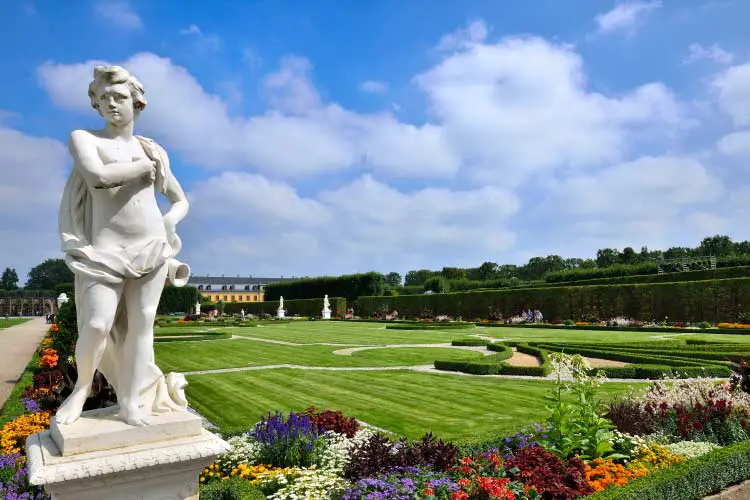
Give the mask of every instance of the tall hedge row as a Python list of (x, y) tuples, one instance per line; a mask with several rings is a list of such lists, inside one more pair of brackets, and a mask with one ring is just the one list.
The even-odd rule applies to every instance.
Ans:
[(349, 300), (354, 300), (360, 296), (369, 296), (382, 295), (384, 288), (384, 276), (379, 273), (372, 272), (363, 274), (345, 275), (334, 277), (320, 277), (273, 283), (265, 286), (265, 299), (269, 301), (277, 301), (281, 296), (285, 299), (314, 299), (325, 295), (343, 297)]
[(523, 310), (530, 308), (539, 308), (547, 320), (584, 319), (591, 320), (612, 318), (622, 316), (644, 321), (669, 319), (675, 321), (701, 322), (733, 322), (742, 313), (750, 312), (750, 278), (735, 278), (723, 280), (592, 286), (576, 286), (464, 292), (387, 297), (359, 297), (355, 311), (360, 316), (369, 316), (376, 312), (397, 309), (401, 317), (418, 317), (426, 308), (434, 315), (444, 314), (461, 316), (465, 319), (488, 318), (491, 313), (500, 313), (505, 319), (517, 315)]
[(193, 312), (195, 303), (200, 300), (200, 294), (197, 288), (193, 286), (176, 287), (172, 285), (166, 285), (163, 290), (157, 310), (159, 314), (166, 314), (178, 312), (187, 313)]
[[(287, 316), (294, 316), (294, 315), (319, 317), (322, 315), (323, 303), (323, 298), (305, 299), (296, 299), (288, 300), (284, 298), (284, 307)], [(227, 314), (239, 314), (243, 308), (246, 314), (260, 315), (269, 314), (276, 317), (279, 301), (266, 301), (262, 302), (236, 302), (226, 303), (223, 311)], [(330, 307), (332, 317), (344, 316), (347, 302), (345, 298), (337, 297), (329, 298)]]

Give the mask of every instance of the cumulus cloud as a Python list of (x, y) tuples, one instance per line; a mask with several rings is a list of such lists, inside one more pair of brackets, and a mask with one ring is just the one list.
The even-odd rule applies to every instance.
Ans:
[(437, 266), (441, 258), (457, 259), (468, 266), (485, 253), (505, 251), (515, 243), (515, 235), (503, 227), (519, 208), (519, 200), (511, 191), (493, 187), (465, 190), (427, 188), (409, 192), (397, 190), (367, 175), (335, 189), (326, 189), (310, 197), (304, 197), (288, 184), (270, 181), (259, 176), (245, 173), (224, 173), (192, 187), (190, 191), (192, 218), (186, 219), (185, 248), (198, 262), (206, 262), (205, 257), (220, 245), (223, 265), (230, 261), (241, 269), (241, 261), (246, 260), (267, 274), (301, 274), (311, 269), (332, 273), (391, 268), (395, 263), (432, 261)]
[(466, 164), (473, 166), (472, 174), (477, 180), (515, 185), (537, 172), (568, 166), (583, 167), (619, 160), (627, 151), (631, 132), (643, 127), (657, 127), (661, 124), (678, 125), (681, 114), (680, 104), (663, 84), (647, 84), (623, 95), (610, 97), (587, 90), (582, 58), (571, 48), (553, 44), (538, 38), (510, 38), (495, 44), (481, 44), (447, 58), (430, 70), (416, 77), (416, 81), (428, 96), (432, 113), (444, 129), (448, 143), (458, 145)]
[(0, 149), (2, 156), (3, 181), (0, 186), (0, 211), (3, 215), (3, 223), (0, 232), (0, 238), (3, 242), (0, 253), (3, 265), (16, 268), (23, 282), (23, 273), (46, 258), (59, 256), (59, 242), (57, 234), (57, 214), (64, 184), (68, 159), (67, 148), (59, 141), (47, 138), (28, 135), (12, 128), (0, 125)]
[(217, 35), (204, 33), (197, 24), (192, 24), (185, 28), (180, 30), (180, 34), (193, 38), (196, 44), (196, 48), (200, 51), (214, 51), (219, 49), (221, 45), (221, 38)]
[(139, 29), (143, 27), (143, 22), (138, 14), (127, 1), (114, 0), (101, 1), (95, 4), (95, 13), (104, 20), (125, 29)]
[(717, 63), (723, 65), (731, 64), (735, 55), (723, 49), (719, 45), (714, 44), (709, 47), (705, 47), (699, 44), (691, 44), (689, 47), (689, 52), (683, 61), (686, 63), (691, 63), (703, 60), (709, 60)]
[(750, 131), (742, 131), (728, 134), (720, 139), (717, 144), (717, 150), (722, 154), (740, 159), (750, 159)]
[(750, 124), (750, 63), (733, 66), (722, 72), (715, 78), (713, 84), (718, 93), (719, 100), (719, 104), (722, 110), (731, 117), (736, 127)]
[(633, 29), (644, 16), (650, 12), (660, 8), (662, 4), (661, 0), (652, 0), (650, 1), (634, 1), (622, 3), (617, 5), (612, 9), (604, 13), (597, 15), (595, 19), (599, 32), (603, 34), (608, 34), (620, 31), (628, 31)]

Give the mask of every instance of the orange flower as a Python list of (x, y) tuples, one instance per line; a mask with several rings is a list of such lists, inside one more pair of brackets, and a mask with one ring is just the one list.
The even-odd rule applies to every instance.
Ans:
[(53, 368), (57, 366), (58, 362), (58, 354), (54, 348), (45, 348), (42, 353), (41, 359), (38, 364), (39, 367)]
[(594, 491), (601, 491), (612, 485), (619, 486), (624, 486), (630, 481), (637, 478), (647, 476), (648, 470), (644, 468), (626, 468), (610, 459), (606, 460), (597, 458), (592, 461), (593, 467), (588, 463), (585, 467), (585, 478)]
[(50, 328), (50, 331), (54, 333), (57, 333), (59, 330), (59, 328), (57, 324), (55, 323), (53, 323)]

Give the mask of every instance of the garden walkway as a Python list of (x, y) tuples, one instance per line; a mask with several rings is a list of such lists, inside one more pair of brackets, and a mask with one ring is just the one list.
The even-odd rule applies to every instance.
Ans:
[(2, 407), (23, 373), (34, 352), (45, 335), (49, 327), (46, 323), (44, 318), (36, 318), (0, 331), (0, 409)]

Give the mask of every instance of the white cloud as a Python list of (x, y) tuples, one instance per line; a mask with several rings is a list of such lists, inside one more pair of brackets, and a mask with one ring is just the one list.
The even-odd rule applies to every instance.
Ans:
[(31, 267), (50, 257), (61, 256), (57, 231), (57, 214), (66, 175), (66, 166), (69, 162), (67, 148), (58, 141), (47, 138), (31, 136), (14, 129), (0, 125), (0, 150), (2, 154), (3, 181), (0, 186), (0, 211), (3, 215), (3, 222), (0, 228), (0, 261), (2, 265), (17, 268), (21, 281), (25, 281), (24, 273)]
[(722, 65), (731, 64), (734, 58), (734, 54), (726, 51), (716, 44), (709, 47), (705, 47), (699, 44), (691, 44), (689, 47), (689, 53), (684, 59), (684, 63), (690, 63), (702, 60), (710, 60)]
[(190, 189), (191, 214), (186, 220), (185, 247), (201, 269), (213, 262), (204, 256), (221, 252), (223, 269), (242, 269), (245, 261), (264, 274), (301, 274), (315, 268), (319, 272), (349, 272), (391, 268), (405, 261), (416, 263), (435, 258), (435, 254), (450, 255), (467, 266), (486, 252), (503, 252), (514, 244), (516, 235), (503, 228), (507, 220), (519, 210), (519, 199), (511, 191), (490, 187), (460, 191), (430, 188), (407, 192), (396, 190), (366, 175), (337, 189), (325, 190), (309, 198), (302, 197), (289, 185), (269, 181), (259, 176), (242, 173), (225, 173)]
[(475, 44), (482, 43), (485, 41), (488, 35), (488, 29), (486, 23), (482, 20), (475, 20), (466, 27), (449, 34), (444, 35), (437, 44), (436, 50), (441, 51), (451, 51), (469, 47)]
[(735, 157), (741, 159), (750, 160), (750, 131), (742, 131), (728, 134), (720, 139), (717, 144), (717, 150), (724, 155)]
[(361, 83), (360, 85), (360, 89), (365, 92), (377, 94), (383, 94), (387, 92), (387, 86), (384, 82), (378, 81), (369, 80)]
[(619, 31), (628, 31), (636, 27), (639, 21), (646, 14), (661, 7), (662, 3), (661, 0), (653, 0), (649, 1), (632, 1), (619, 4), (609, 11), (605, 13), (597, 15), (595, 19), (599, 32), (605, 34), (613, 33)]
[(95, 10), (96, 14), (105, 20), (125, 29), (139, 29), (143, 27), (143, 23), (140, 17), (128, 2), (123, 0), (104, 0), (95, 4)]
[(719, 95), (719, 104), (722, 110), (730, 116), (736, 126), (741, 126), (750, 124), (750, 63), (746, 64), (733, 66), (718, 75), (714, 80), (713, 84)]
[(660, 84), (647, 84), (623, 95), (612, 97), (588, 91), (581, 57), (569, 47), (558, 46), (538, 38), (510, 38), (496, 44), (476, 45), (468, 50), (454, 54), (415, 79), (428, 96), (432, 114), (445, 130), (446, 141), (461, 152), (465, 163), (472, 167), (472, 175), (479, 181), (516, 185), (535, 173), (563, 167), (585, 167), (618, 160), (624, 156), (633, 142), (631, 132), (653, 127), (655, 136), (660, 136), (659, 124), (678, 127), (682, 113), (680, 105), (668, 89)]
[(180, 30), (180, 34), (191, 37), (195, 40), (196, 48), (200, 51), (217, 51), (221, 46), (221, 39), (218, 35), (212, 34), (205, 34), (196, 24), (192, 24), (185, 28)]

